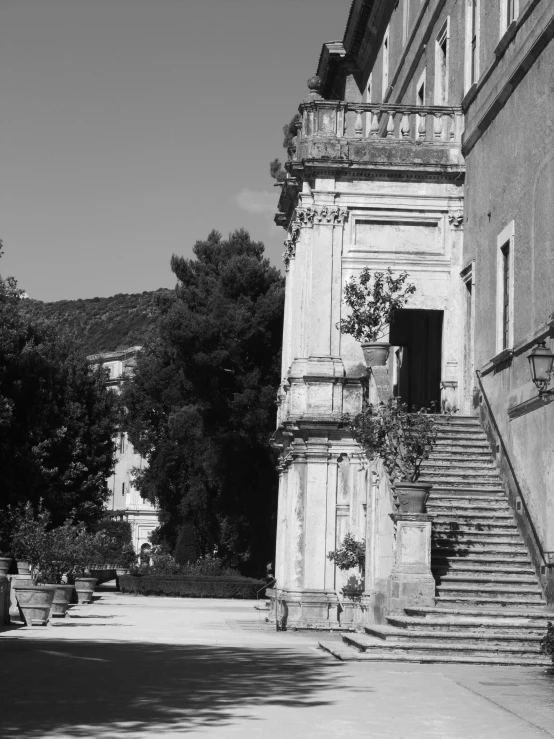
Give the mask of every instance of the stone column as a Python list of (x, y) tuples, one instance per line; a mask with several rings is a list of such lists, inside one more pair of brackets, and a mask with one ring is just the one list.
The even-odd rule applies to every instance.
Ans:
[(406, 607), (435, 605), (435, 581), (431, 571), (431, 542), (432, 516), (425, 514), (416, 514), (394, 513), (390, 515), (396, 526), (396, 538), (395, 561), (389, 581), (389, 611), (394, 612), (402, 611)]

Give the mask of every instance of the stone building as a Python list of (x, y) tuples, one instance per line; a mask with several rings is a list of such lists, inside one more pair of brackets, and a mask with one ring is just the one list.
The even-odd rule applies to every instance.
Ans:
[[(143, 499), (132, 483), (132, 472), (134, 468), (140, 469), (144, 463), (143, 459), (135, 450), (123, 431), (116, 437), (116, 464), (114, 472), (108, 483), (110, 497), (107, 503), (107, 509), (111, 512), (117, 512), (122, 519), (128, 521), (131, 526), (134, 550), (138, 553), (143, 545), (148, 543), (148, 535), (159, 525), (158, 512), (150, 502)], [(124, 379), (132, 374), (137, 352), (142, 347), (136, 346), (124, 350), (90, 356), (89, 361), (102, 366), (110, 373), (106, 384), (118, 393)]]
[[(382, 623), (390, 609), (402, 607), (395, 582), (409, 579), (405, 556), (428, 557), (412, 567), (415, 602), (430, 604), (442, 593), (435, 561), (430, 599), (430, 530), (436, 551), (442, 528), (459, 522), (442, 520), (444, 501), (435, 500), (436, 515), (403, 539), (389, 480), (380, 462), (370, 463), (339, 422), (344, 412), (357, 412), (365, 401), (379, 402), (394, 394), (415, 407), (437, 404), (444, 451), (426, 472), (437, 494), (477, 517), (476, 496), (494, 508), (528, 555), (527, 576), (538, 605), (554, 604), (552, 569), (554, 554), (554, 464), (552, 396), (539, 400), (525, 358), (537, 341), (552, 337), (554, 268), (553, 150), (554, 6), (545, 0), (353, 0), (343, 41), (324, 44), (308, 93), (301, 104), (297, 138), (290, 155), (275, 222), (285, 227), (286, 305), (277, 435), (281, 449), (275, 595), (290, 625), (334, 627), (354, 622)], [(345, 311), (342, 293), (345, 282), (364, 268), (407, 271), (417, 290), (390, 328), (391, 351), (387, 368), (366, 370), (360, 345), (336, 328)], [(337, 571), (327, 556), (349, 531), (367, 543), (363, 596), (353, 599), (348, 594), (360, 573)], [(483, 605), (486, 593), (476, 593), (466, 572), (466, 585), (452, 591), (455, 603)], [(528, 594), (516, 581), (506, 581), (505, 592), (522, 594), (512, 602), (523, 607)], [(409, 554), (408, 537), (428, 551)], [(511, 605), (496, 590), (492, 602)], [(483, 582), (491, 580), (490, 564), (481, 573)], [(489, 540), (480, 541), (485, 559)], [(488, 528), (491, 540), (503, 534)], [(477, 528), (490, 524), (475, 517)]]

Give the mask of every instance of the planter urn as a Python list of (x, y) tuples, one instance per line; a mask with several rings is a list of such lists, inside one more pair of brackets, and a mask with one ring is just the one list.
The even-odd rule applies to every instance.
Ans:
[(17, 560), (17, 564), (18, 572), (19, 575), (31, 576), (31, 567), (29, 563), (29, 562), (21, 560)]
[(97, 578), (83, 577), (75, 578), (75, 587), (77, 602), (79, 604), (87, 604), (92, 602), (92, 598), (97, 581)]
[(31, 627), (38, 626), (46, 626), (49, 618), (56, 588), (58, 586), (49, 584), (41, 585), (37, 585), (27, 584), (27, 581), (18, 581), (15, 592), (20, 611), (27, 626)]
[(12, 557), (0, 557), (0, 575), (7, 575), (12, 561)]
[(74, 589), (74, 585), (57, 585), (54, 596), (51, 612), (51, 617), (65, 617), (70, 605), (72, 596)]
[(386, 366), (388, 359), (391, 345), (387, 342), (370, 342), (368, 343), (362, 343), (361, 345), (367, 367), (381, 367)]
[(394, 488), (398, 499), (399, 509), (400, 513), (421, 514), (426, 514), (426, 504), (432, 485), (428, 483), (410, 482), (402, 481), (394, 484)]

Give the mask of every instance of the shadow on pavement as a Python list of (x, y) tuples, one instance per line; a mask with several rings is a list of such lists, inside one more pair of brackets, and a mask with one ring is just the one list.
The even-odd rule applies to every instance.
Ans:
[(3, 707), (0, 713), (0, 736), (4, 739), (23, 737), (30, 739), (61, 735), (71, 737), (131, 737), (148, 730), (153, 736), (173, 728), (184, 733), (208, 727), (216, 728), (231, 724), (236, 718), (254, 713), (259, 706), (313, 707), (331, 704), (322, 695), (322, 691), (337, 687), (342, 665), (292, 651), (238, 648), (223, 646), (158, 644), (51, 640), (22, 645), (8, 639), (0, 643), (0, 681)]

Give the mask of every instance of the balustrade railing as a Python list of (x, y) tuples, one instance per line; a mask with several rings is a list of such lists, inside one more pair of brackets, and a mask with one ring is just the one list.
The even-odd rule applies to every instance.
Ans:
[(456, 145), (460, 145), (463, 128), (463, 113), (461, 107), (447, 106), (423, 106), (399, 104), (354, 103), (338, 101), (316, 100), (302, 104), (298, 135), (298, 141), (314, 136), (333, 136), (354, 139), (444, 143)]

